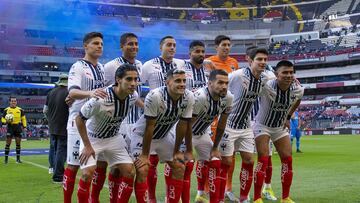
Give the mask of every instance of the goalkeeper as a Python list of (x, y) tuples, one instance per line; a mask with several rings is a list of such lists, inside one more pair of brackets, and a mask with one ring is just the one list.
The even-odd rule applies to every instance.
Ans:
[(5, 162), (3, 163), (7, 164), (8, 162), (8, 158), (10, 150), (10, 146), (12, 139), (12, 137), (15, 137), (16, 143), (16, 157), (17, 155), (16, 163), (22, 163), (20, 159), (20, 153), (21, 147), (20, 147), (22, 131), (27, 129), (26, 128), (26, 118), (23, 109), (17, 106), (17, 101), (15, 97), (10, 97), (9, 100), (10, 106), (4, 109), (3, 115), (2, 116), (1, 121), (3, 124), (7, 124), (6, 144), (5, 147)]

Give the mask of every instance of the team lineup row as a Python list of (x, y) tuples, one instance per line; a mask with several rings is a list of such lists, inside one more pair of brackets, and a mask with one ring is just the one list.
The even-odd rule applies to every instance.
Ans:
[[(251, 48), (248, 53), (249, 67), (241, 69), (230, 58), (226, 63), (231, 64), (227, 70), (219, 67), (216, 60), (205, 61), (205, 45), (200, 41), (190, 42), (189, 50), (190, 60), (186, 61), (173, 58), (176, 52), (176, 40), (169, 35), (160, 40), (161, 55), (143, 64), (135, 59), (138, 51), (137, 35), (128, 32), (120, 37), (122, 56), (111, 61), (103, 66), (98, 61), (102, 54), (103, 45), (101, 33), (92, 32), (84, 36), (85, 57), (74, 64), (70, 69), (68, 85), (69, 95), (67, 99), (74, 101), (69, 109), (67, 167), (64, 174), (64, 202), (71, 202), (77, 170), (81, 168), (82, 173), (77, 193), (79, 202), (98, 202), (99, 194), (103, 184), (106, 167), (110, 166), (109, 180), (110, 202), (128, 202), (134, 189), (137, 202), (156, 202), (154, 172), (153, 164), (156, 160), (165, 163), (166, 202), (190, 202), (190, 179), (195, 161), (192, 149), (196, 150), (198, 165), (206, 165), (207, 170), (200, 170), (198, 175), (198, 202), (224, 202), (226, 179), (234, 152), (240, 152), (242, 160), (240, 202), (249, 202), (248, 194), (254, 177), (254, 202), (262, 202), (261, 193), (268, 161), (270, 139), (272, 140), (280, 156), (282, 165), (282, 202), (293, 202), (289, 196), (292, 179), (292, 161), (290, 141), (287, 129), (290, 117), (300, 103), (304, 91), (300, 84), (294, 80), (294, 67), (290, 61), (280, 61), (273, 70), (267, 70), (268, 51), (263, 48)], [(215, 41), (221, 53), (228, 55), (230, 48), (230, 37), (218, 36)], [(143, 101), (140, 97), (139, 81), (149, 86), (150, 90)], [(250, 114), (257, 101), (260, 107), (252, 125), (250, 121)], [(210, 127), (217, 117), (218, 123), (212, 141)], [(255, 144), (258, 155), (257, 167), (253, 172)], [(208, 184), (209, 200), (205, 196), (205, 184)]]

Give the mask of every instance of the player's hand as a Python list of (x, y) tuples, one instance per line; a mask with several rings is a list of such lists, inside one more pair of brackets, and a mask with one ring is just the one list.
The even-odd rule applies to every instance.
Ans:
[(192, 151), (186, 151), (184, 155), (185, 162), (192, 161), (194, 161), (194, 157)]
[(100, 88), (96, 89), (92, 91), (90, 96), (93, 98), (99, 98), (103, 99), (107, 97), (107, 94), (104, 88)]
[(287, 129), (285, 128), (290, 129), (290, 120), (288, 120), (286, 119), (283, 129)]
[(70, 107), (74, 102), (76, 100), (72, 98), (68, 95), (65, 100), (66, 104)]
[(134, 165), (135, 163), (135, 168), (138, 169), (144, 167), (148, 167), (150, 166), (150, 162), (148, 156), (146, 155), (141, 154), (138, 158), (138, 159), (135, 160)]
[(85, 146), (81, 153), (79, 159), (81, 165), (86, 165), (88, 160), (91, 157), (89, 156), (93, 156), (94, 160), (95, 158), (95, 153), (94, 149), (91, 146), (87, 146), (86, 148)]
[(211, 152), (210, 156), (210, 160), (215, 157), (216, 158), (220, 159), (221, 161), (221, 155), (220, 151), (216, 148), (217, 149), (212, 149)]
[(182, 152), (178, 151), (179, 152), (174, 153), (173, 158), (175, 165), (179, 165), (180, 167), (185, 165), (184, 154)]

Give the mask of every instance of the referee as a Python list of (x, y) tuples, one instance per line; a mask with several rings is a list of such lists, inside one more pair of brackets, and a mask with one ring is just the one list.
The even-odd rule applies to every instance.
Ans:
[[(5, 147), (5, 162), (3, 163), (7, 164), (8, 163), (8, 159), (12, 137), (15, 137), (16, 143), (16, 154), (17, 158), (16, 163), (22, 163), (20, 159), (20, 152), (21, 148), (20, 145), (21, 141), (21, 137), (23, 129), (26, 129), (26, 118), (23, 109), (17, 106), (17, 101), (15, 97), (10, 97), (9, 100), (10, 106), (4, 109), (3, 115), (2, 116), (1, 121), (3, 124), (7, 124), (6, 144)], [(6, 120), (5, 118), (7, 114), (12, 114), (14, 119), (10, 120), (10, 119)]]

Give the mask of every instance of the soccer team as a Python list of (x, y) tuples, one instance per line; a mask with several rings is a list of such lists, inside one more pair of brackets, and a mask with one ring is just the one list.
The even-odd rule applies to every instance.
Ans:
[[(70, 69), (68, 83), (69, 97), (75, 100), (69, 110), (69, 118), (67, 126), (68, 136), (67, 166), (65, 170), (63, 184), (64, 202), (71, 202), (77, 171), (81, 168), (81, 177), (77, 190), (78, 202), (99, 202), (99, 195), (106, 178), (106, 168), (111, 167), (108, 177), (110, 202), (128, 202), (133, 190), (137, 202), (155, 202), (161, 198), (155, 196), (157, 177), (156, 168), (159, 162), (165, 163), (166, 203), (191, 202), (190, 197), (191, 174), (197, 157), (196, 170), (198, 191), (195, 202), (208, 202), (215, 203), (224, 202), (226, 194), (230, 200), (234, 199), (231, 184), (235, 153), (239, 151), (242, 159), (240, 178), (240, 202), (250, 202), (249, 193), (254, 178), (254, 202), (262, 202), (262, 190), (271, 162), (269, 155), (269, 142), (272, 141), (281, 159), (282, 202), (291, 203), (290, 190), (293, 175), (290, 139), (288, 131), (290, 118), (300, 103), (304, 90), (294, 78), (294, 67), (290, 61), (280, 61), (272, 70), (268, 70), (267, 62), (268, 54), (267, 49), (254, 47), (246, 51), (250, 67), (239, 69), (235, 59), (229, 57), (231, 42), (229, 37), (221, 35), (214, 39), (218, 55), (205, 59), (205, 44), (200, 41), (191, 41), (189, 48), (189, 60), (182, 60), (174, 58), (176, 51), (176, 40), (171, 36), (165, 36), (160, 41), (160, 56), (143, 63), (136, 59), (139, 47), (137, 35), (125, 32), (120, 38), (122, 56), (103, 65), (98, 61), (103, 51), (103, 34), (96, 32), (85, 34), (83, 41), (85, 52), (84, 58), (77, 61)], [(254, 122), (249, 122), (254, 103), (259, 103)], [(150, 90), (143, 101), (144, 91), (139, 84), (148, 86)], [(258, 161), (254, 171), (253, 156), (256, 147)]]

